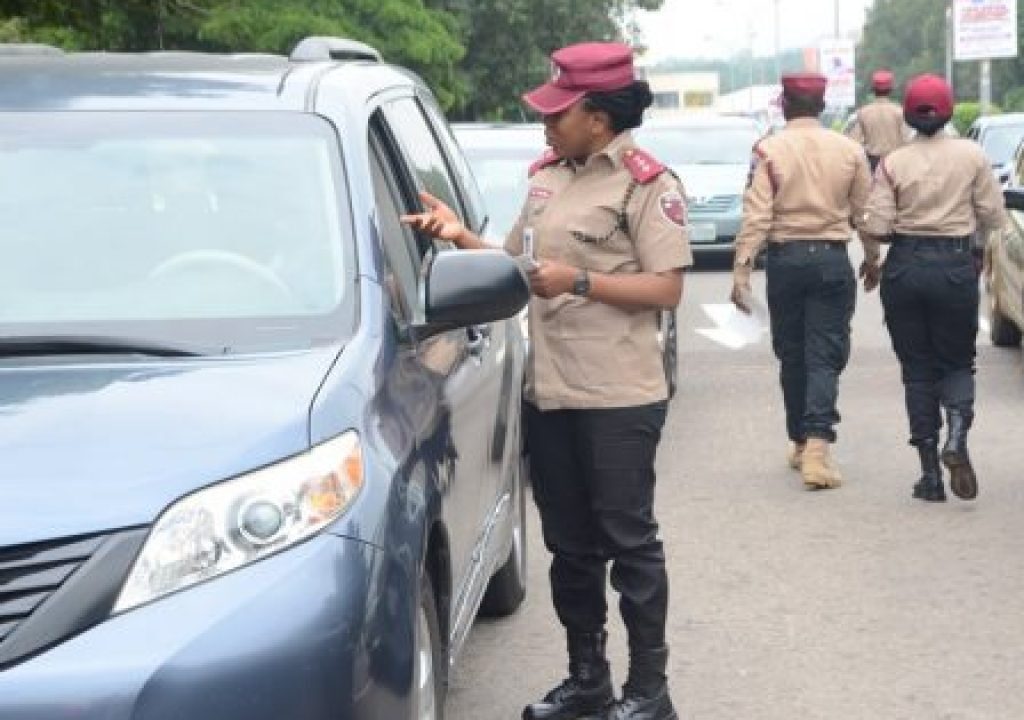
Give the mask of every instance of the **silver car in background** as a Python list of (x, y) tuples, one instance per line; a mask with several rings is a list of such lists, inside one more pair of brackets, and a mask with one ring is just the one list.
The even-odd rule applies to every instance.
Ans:
[(751, 166), (752, 148), (761, 136), (760, 126), (755, 119), (742, 117), (702, 114), (689, 117), (649, 120), (635, 132), (637, 142), (674, 171), (682, 180), (687, 191), (690, 242), (695, 255), (731, 255), (742, 221), (742, 198)]
[[(529, 169), (532, 163), (541, 157), (546, 148), (542, 124), (482, 123), (454, 123), (452, 128), (461, 147), (471, 166), (473, 173), (487, 205), (489, 218), (484, 240), (500, 247), (514, 225), (526, 199), (529, 182)], [(670, 397), (676, 393), (678, 366), (678, 338), (675, 311), (663, 311), (660, 320), (660, 338), (662, 347), (663, 361)], [(522, 312), (524, 336), (528, 337), (524, 311)]]

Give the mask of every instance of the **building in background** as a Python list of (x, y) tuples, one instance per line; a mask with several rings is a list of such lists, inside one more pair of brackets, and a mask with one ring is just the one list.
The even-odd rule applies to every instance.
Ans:
[(642, 73), (650, 85), (654, 96), (654, 103), (649, 113), (652, 117), (668, 117), (690, 112), (709, 111), (714, 109), (720, 93), (720, 80), (718, 72), (695, 72), (663, 73), (647, 70)]

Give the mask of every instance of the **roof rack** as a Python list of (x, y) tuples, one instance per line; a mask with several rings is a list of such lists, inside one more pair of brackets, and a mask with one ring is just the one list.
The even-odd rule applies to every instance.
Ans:
[(0, 43), (0, 56), (59, 56), (65, 54), (63, 50), (57, 47), (45, 44), (37, 43)]
[(321, 36), (311, 36), (300, 40), (291, 53), (289, 59), (294, 62), (305, 62), (339, 60), (360, 60), (378, 62), (382, 62), (382, 57), (379, 51), (367, 44), (349, 39), (337, 37)]

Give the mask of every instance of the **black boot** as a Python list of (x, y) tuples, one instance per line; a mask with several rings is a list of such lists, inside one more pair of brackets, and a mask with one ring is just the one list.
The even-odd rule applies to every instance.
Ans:
[(597, 720), (603, 717), (614, 700), (614, 695), (609, 667), (605, 654), (607, 632), (587, 634), (570, 634), (568, 638), (569, 664), (570, 677), (548, 693), (541, 702), (529, 705), (523, 710), (523, 720)]
[(919, 454), (922, 476), (913, 489), (913, 498), (933, 502), (942, 502), (946, 501), (938, 450), (938, 439), (933, 437), (915, 442)]
[(951, 490), (958, 497), (965, 500), (972, 500), (977, 497), (978, 489), (977, 479), (969, 457), (967, 445), (967, 437), (971, 424), (971, 417), (959, 410), (947, 409), (948, 437), (942, 452), (942, 461), (949, 470), (951, 477)]
[(617, 701), (607, 715), (607, 720), (678, 720), (678, 716), (671, 702), (665, 673), (668, 654), (668, 648), (661, 648), (657, 650), (631, 653), (629, 677), (623, 688), (623, 698)]

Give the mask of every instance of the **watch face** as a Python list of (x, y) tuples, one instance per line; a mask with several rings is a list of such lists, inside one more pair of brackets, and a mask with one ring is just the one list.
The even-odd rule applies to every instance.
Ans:
[(573, 294), (584, 296), (588, 294), (590, 289), (590, 282), (589, 275), (583, 270), (575, 279), (573, 287)]

